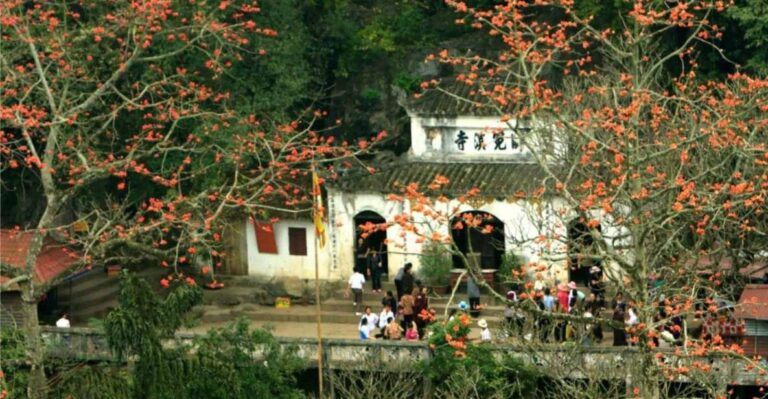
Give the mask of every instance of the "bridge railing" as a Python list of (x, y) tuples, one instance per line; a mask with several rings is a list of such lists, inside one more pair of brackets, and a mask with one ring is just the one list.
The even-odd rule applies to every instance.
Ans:
[[(545, 344), (534, 347), (509, 344), (493, 344), (490, 348), (497, 359), (509, 354), (528, 364), (535, 365), (542, 371), (557, 377), (582, 378), (597, 375), (607, 378), (624, 378), (637, 370), (642, 354), (634, 347), (609, 347), (597, 346), (581, 347), (558, 344)], [(431, 352), (425, 342), (390, 341), (378, 340), (323, 339), (323, 360), (326, 367), (345, 367), (364, 364), (373, 360), (378, 363), (404, 363), (430, 360)], [(60, 328), (42, 327), (47, 356), (85, 361), (118, 361), (110, 350), (104, 332), (91, 328)], [(715, 354), (704, 357), (675, 357), (674, 348), (661, 352), (666, 363), (671, 367), (685, 366), (695, 362), (708, 364), (715, 375), (736, 384), (751, 385), (761, 377), (756, 370), (750, 371), (744, 367), (747, 362)], [(293, 338), (277, 337), (277, 341), (284, 346), (294, 348), (299, 357), (306, 360), (309, 366), (317, 365), (318, 349), (317, 340), (312, 338)], [(179, 333), (165, 345), (192, 344), (196, 334)], [(681, 381), (685, 380), (686, 376), (681, 376)]]

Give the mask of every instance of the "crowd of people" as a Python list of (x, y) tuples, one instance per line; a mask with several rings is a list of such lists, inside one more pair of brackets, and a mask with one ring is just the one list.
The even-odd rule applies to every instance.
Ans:
[(376, 314), (370, 306), (365, 306), (364, 311), (360, 314), (359, 335), (361, 339), (379, 338), (384, 339), (417, 341), (424, 337), (427, 327), (436, 320), (437, 315), (435, 309), (429, 307), (429, 301), (426, 288), (419, 284), (409, 292), (405, 293), (398, 299), (392, 291), (387, 291), (381, 300), (381, 310)]
[[(359, 335), (360, 339), (375, 339), (418, 341), (426, 337), (429, 325), (437, 321), (437, 311), (429, 305), (428, 289), (413, 274), (411, 263), (406, 263), (398, 272), (394, 278), (396, 294), (390, 290), (386, 291), (381, 299), (381, 310), (377, 313), (369, 306), (363, 306), (363, 292), (367, 276), (378, 275), (371, 268), (381, 267), (375, 259), (362, 270), (358, 267), (348, 281), (348, 293), (354, 294), (353, 303), (356, 315), (361, 316), (358, 326)], [(480, 310), (480, 300), (479, 289), (475, 285), (477, 293), (470, 292), (469, 299), (470, 305), (463, 301), (456, 308), (473, 314)], [(478, 325), (483, 340), (491, 340), (487, 322), (479, 319)], [(372, 294), (382, 293), (380, 281), (373, 280)]]
[[(633, 331), (640, 322), (638, 310), (634, 303), (626, 300), (621, 292), (617, 292), (610, 302), (606, 298), (606, 289), (601, 267), (594, 266), (589, 269), (589, 278), (585, 292), (574, 281), (557, 283), (549, 288), (539, 281), (535, 284), (532, 299), (541, 312), (535, 313), (526, 312), (520, 305), (518, 294), (514, 289), (507, 292), (507, 304), (504, 310), (505, 324), (501, 335), (530, 341), (535, 339), (544, 342), (578, 342), (584, 345), (600, 344), (605, 338), (604, 326), (612, 330), (613, 346), (625, 346), (637, 344), (637, 338)], [(407, 263), (399, 270), (394, 279), (396, 292), (387, 291), (381, 300), (381, 311), (377, 314), (368, 306), (361, 312), (363, 290), (366, 279), (364, 274), (380, 277), (380, 273), (373, 271), (370, 267), (355, 271), (349, 280), (349, 290), (354, 293), (354, 303), (356, 314), (361, 317), (358, 327), (361, 339), (378, 338), (382, 339), (418, 341), (424, 337), (428, 326), (436, 321), (437, 316), (434, 308), (429, 306), (428, 290), (414, 277), (411, 263)], [(667, 314), (667, 307), (662, 299), (654, 316), (658, 330), (652, 339), (657, 346), (680, 345), (683, 327), (682, 317)], [(738, 337), (743, 335), (744, 326), (731, 315), (711, 315), (704, 320), (701, 337), (728, 336)], [(461, 301), (456, 309), (450, 310), (449, 316), (458, 311), (464, 311), (477, 318), (482, 308), (478, 284), (470, 277), (467, 282), (467, 302)], [(481, 330), (481, 341), (491, 341), (492, 337), (486, 320), (478, 320), (478, 326)], [(381, 281), (374, 281), (373, 294), (381, 292)], [(588, 322), (597, 318), (604, 320), (610, 319), (614, 323)], [(375, 267), (382, 265), (373, 257), (369, 265)], [(558, 314), (580, 316), (579, 318), (557, 317)], [(530, 321), (527, 314), (535, 314)]]

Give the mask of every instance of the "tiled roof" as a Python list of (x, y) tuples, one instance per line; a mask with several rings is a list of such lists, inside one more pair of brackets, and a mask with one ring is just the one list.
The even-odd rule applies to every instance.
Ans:
[[(701, 274), (708, 275), (715, 272), (727, 273), (733, 271), (733, 259), (729, 257), (724, 257), (717, 259), (704, 254), (697, 258), (687, 261), (686, 265), (696, 270)], [(768, 260), (761, 258), (741, 267), (738, 271), (741, 276), (753, 280), (762, 279), (768, 270)]]
[[(38, 282), (48, 282), (54, 279), (71, 267), (79, 260), (79, 255), (75, 252), (47, 238), (37, 259), (35, 274), (35, 280)], [(5, 229), (0, 229), (0, 261), (7, 265), (19, 268), (24, 268), (29, 247), (31, 243), (34, 233), (30, 231), (20, 231)], [(3, 283), (9, 279), (5, 276), (0, 276), (0, 283)]]
[(487, 97), (479, 94), (477, 86), (470, 86), (463, 84), (453, 84), (440, 87), (445, 91), (438, 89), (431, 89), (421, 93), (418, 97), (411, 99), (407, 107), (410, 111), (423, 116), (444, 116), (455, 117), (464, 115), (485, 116), (500, 116), (503, 112), (496, 103)]
[(748, 284), (745, 287), (740, 298), (738, 306), (736, 310), (736, 317), (739, 318), (757, 320), (768, 320), (768, 284)]
[(523, 191), (529, 192), (541, 186), (546, 174), (536, 163), (507, 163), (499, 162), (493, 163), (435, 162), (403, 161), (390, 164), (373, 173), (351, 173), (339, 179), (335, 185), (345, 191), (360, 191), (392, 193), (401, 192), (397, 187), (416, 182), (422, 190), (427, 190), (427, 186), (439, 175), (446, 177), (449, 181), (439, 192), (448, 195), (461, 195), (473, 188), (479, 188), (481, 196), (507, 197)]

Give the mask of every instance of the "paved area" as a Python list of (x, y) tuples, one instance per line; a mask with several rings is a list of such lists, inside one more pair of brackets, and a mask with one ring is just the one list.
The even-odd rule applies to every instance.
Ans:
[[(252, 321), (248, 324), (253, 328), (270, 328), (275, 336), (295, 338), (313, 338), (317, 337), (317, 327), (316, 323), (304, 322), (274, 322)], [(358, 339), (357, 325), (351, 325), (335, 323), (322, 323), (322, 335), (324, 338), (347, 339)], [(225, 322), (205, 324), (186, 329), (180, 330), (184, 332), (203, 333), (212, 328), (219, 328), (229, 324)], [(471, 339), (479, 339), (480, 333), (479, 328), (474, 328), (470, 336)]]

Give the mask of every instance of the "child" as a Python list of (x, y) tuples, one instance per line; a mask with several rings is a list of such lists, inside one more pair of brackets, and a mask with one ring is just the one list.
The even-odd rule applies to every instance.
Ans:
[(481, 338), (480, 338), (482, 342), (491, 342), (492, 339), (490, 331), (489, 331), (487, 322), (485, 319), (481, 319), (480, 321), (479, 319), (478, 325), (481, 329)]
[(383, 337), (385, 340), (386, 338), (385, 330), (390, 320), (394, 319), (394, 315), (388, 303), (384, 307), (379, 316), (379, 321), (378, 326), (380, 329), (380, 334), (375, 335), (378, 338)]
[(367, 340), (369, 339), (370, 331), (368, 324), (368, 318), (364, 316), (361, 320), (359, 327), (359, 335), (361, 340)]
[(405, 336), (406, 340), (411, 341), (418, 341), (419, 339), (418, 328), (415, 322), (411, 322), (410, 327), (406, 332)]
[(388, 318), (388, 324), (385, 331), (385, 339), (394, 340), (400, 340), (402, 333), (402, 328), (398, 322), (392, 318)]

